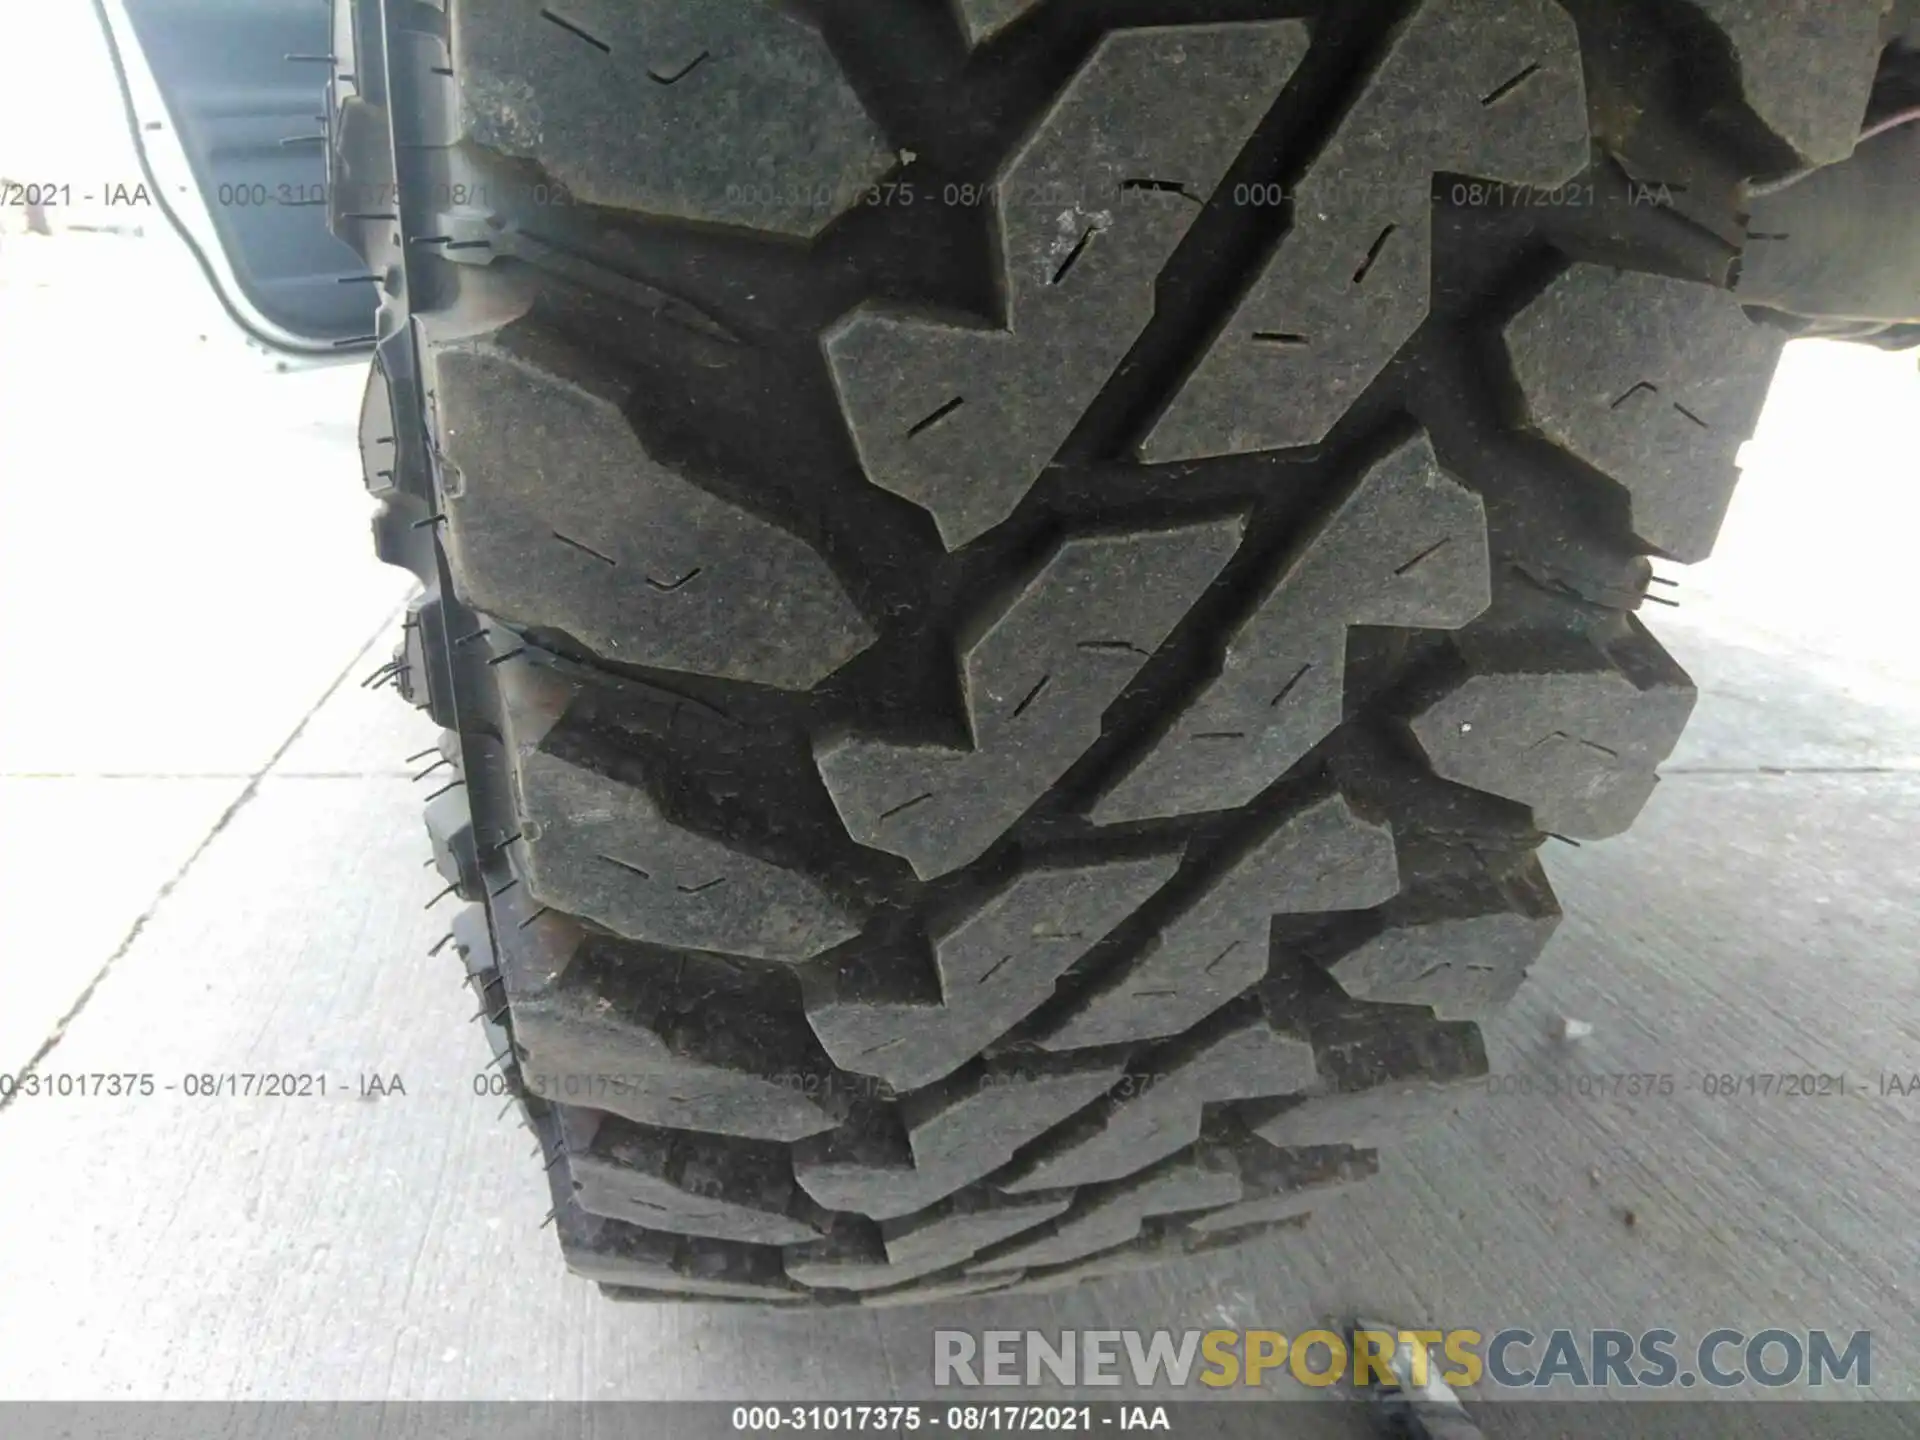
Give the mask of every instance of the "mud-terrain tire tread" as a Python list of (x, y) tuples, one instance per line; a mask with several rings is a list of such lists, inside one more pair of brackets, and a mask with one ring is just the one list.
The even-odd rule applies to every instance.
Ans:
[(1489, 1067), (1476, 1018), (1511, 998), (1561, 918), (1538, 847), (1625, 829), (1692, 708), (1693, 686), (1637, 619), (1658, 560), (1697, 561), (1710, 548), (1785, 335), (1733, 299), (1746, 222), (1742, 188), (1850, 154), (1892, 19), (1878, 0), (1759, 6), (1735, 0), (1398, 0), (1370, 8), (1290, 0), (956, 0), (912, 6), (841, 0), (666, 1), (334, 0), (330, 220), (381, 283), (379, 331), (360, 433), (379, 554), (420, 579), (386, 682), (443, 727), (426, 820), (438, 888), (498, 1089), (541, 1143), (566, 1263), (620, 1301), (897, 1306), (1048, 1289), (1285, 1236), (1380, 1165), (1378, 1149), (1446, 1121)]

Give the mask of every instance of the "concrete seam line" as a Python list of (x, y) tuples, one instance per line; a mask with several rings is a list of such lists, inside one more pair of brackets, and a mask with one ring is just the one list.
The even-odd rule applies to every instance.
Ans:
[[(165, 881), (116, 947), (26, 1063), (13, 1075), (18, 1083), (55, 1049), (120, 959), (129, 952), (152, 918), (219, 835), (258, 792), (261, 783), (304, 732), (311, 720), (360, 666), (367, 652), (387, 634), (404, 610), (404, 604), (390, 612), (373, 635), (362, 645), (258, 770), (170, 878)], [(23, 1091), (19, 1083), (0, 1096), (0, 1112), (4, 1112)]]

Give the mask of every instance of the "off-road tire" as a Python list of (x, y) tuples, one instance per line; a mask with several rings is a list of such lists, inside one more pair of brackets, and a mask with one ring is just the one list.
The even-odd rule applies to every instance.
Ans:
[(1637, 618), (1659, 559), (1707, 554), (1786, 335), (1742, 310), (1746, 183), (1844, 159), (1870, 113), (1877, 54), (1904, 20), (1873, 0), (1387, 0), (1375, 5), (1179, 0), (364, 0), (337, 10), (331, 109), (332, 219), (383, 292), (362, 436), (381, 554), (423, 582), (389, 677), (445, 729), (427, 821), (498, 1078), (542, 1141), (566, 1260), (617, 1297), (882, 1304), (1041, 1287), (1264, 1238), (1376, 1167), (1376, 1146), (1453, 1109), (1487, 1068), (1474, 1018), (1510, 998), (1559, 918), (1536, 848), (1619, 833), (1648, 797), (1695, 693)]

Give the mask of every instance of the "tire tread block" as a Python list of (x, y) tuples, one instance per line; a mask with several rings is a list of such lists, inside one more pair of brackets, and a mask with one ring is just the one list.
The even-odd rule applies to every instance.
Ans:
[(1527, 649), (1491, 642), (1463, 646), (1467, 677), (1411, 720), (1411, 732), (1438, 776), (1530, 807), (1535, 825), (1544, 832), (1580, 839), (1608, 838), (1627, 829), (1657, 785), (1656, 767), (1673, 752), (1698, 696), (1691, 681), (1644, 630), (1637, 628), (1605, 650), (1596, 644)]
[(1428, 437), (1421, 432), (1372, 465), (1273, 580), (1254, 613), (1229, 638), (1219, 674), (1178, 715), (1167, 732), (1095, 805), (1090, 816), (1098, 824), (1235, 808), (1252, 800), (1337, 727), (1343, 718), (1347, 630), (1357, 625), (1456, 629), (1484, 612), (1491, 597), (1485, 512), (1480, 499), (1441, 469)]
[(959, 1195), (936, 1209), (910, 1219), (884, 1222), (878, 1229), (879, 1243), (862, 1227), (847, 1227), (813, 1243), (786, 1249), (786, 1275), (799, 1283), (822, 1288), (861, 1291), (885, 1289), (956, 1267), (976, 1253), (1063, 1212), (1071, 1201), (1068, 1195), (1009, 1197), (984, 1192)]
[(472, 144), (537, 163), (574, 202), (643, 212), (649, 215), (810, 237), (857, 200), (896, 160), (815, 29), (770, 0), (712, 0), (692, 7), (673, 0), (565, 0), (546, 9), (505, 0), (473, 0), (460, 11), (453, 63), (460, 77), (460, 133)]
[(804, 1243), (819, 1233), (816, 1227), (794, 1217), (794, 1184), (785, 1151), (780, 1146), (688, 1132), (659, 1130), (568, 1106), (558, 1106), (576, 1202), (589, 1213), (622, 1220), (654, 1230), (765, 1245)]
[(794, 1150), (796, 1180), (821, 1206), (883, 1220), (909, 1215), (1007, 1165), (1020, 1148), (1110, 1089), (1124, 1074), (1121, 1062), (1078, 1057), (1063, 1061), (1040, 1061), (1024, 1057), (987, 1063), (978, 1074), (906, 1098), (901, 1104), (909, 1150), (894, 1154), (862, 1154), (858, 1145), (841, 1145), (839, 1132), (804, 1142)]
[(1440, 172), (1543, 188), (1565, 184), (1588, 165), (1589, 146), (1582, 60), (1574, 23), (1553, 0), (1430, 0), (1397, 32), (1388, 55), (1293, 195), (1296, 219), (1281, 245), (1140, 448), (1143, 459), (1154, 462), (1318, 444), (1428, 315), (1432, 234), (1430, 182)]
[(960, 750), (849, 737), (834, 739), (815, 751), (820, 772), (848, 831), (860, 843), (904, 856), (923, 880), (950, 872), (983, 854), (1100, 736), (1102, 715), (1228, 561), (1245, 525), (1237, 517), (1175, 528), (1072, 538), (1059, 545), (1032, 579), (962, 642), (962, 680), (973, 748)]
[(777, 1251), (722, 1241), (657, 1233), (619, 1221), (589, 1216), (569, 1205), (556, 1212), (563, 1253), (570, 1270), (600, 1284), (702, 1299), (745, 1299), (766, 1303), (789, 1303), (811, 1298), (788, 1282), (778, 1266)]
[(598, 923), (629, 940), (786, 963), (800, 963), (854, 936), (860, 928), (856, 917), (812, 877), (759, 859), (678, 824), (665, 814), (645, 785), (604, 775), (556, 743), (554, 731), (574, 693), (570, 686), (522, 665), (501, 680), (514, 798), (521, 838), (512, 851), (527, 889), (551, 907)]
[(1883, 22), (1891, 0), (1684, 0), (1725, 32), (1738, 64), (1742, 94), (1756, 117), (1807, 164), (1829, 164), (1851, 155), (1865, 119), (1880, 58)]
[(1159, 1163), (1143, 1174), (1104, 1189), (1097, 1196), (1075, 1204), (1072, 1213), (1054, 1222), (1047, 1231), (970, 1267), (969, 1273), (978, 1274), (1070, 1263), (1135, 1241), (1150, 1217), (1214, 1209), (1241, 1200), (1243, 1192), (1239, 1171), (1230, 1152), (1221, 1147), (1196, 1146), (1192, 1152)]
[[(677, 1264), (668, 1258), (638, 1258), (623, 1252), (567, 1252), (563, 1246), (563, 1256), (572, 1272), (599, 1284), (610, 1298), (707, 1302), (732, 1300), (764, 1305), (791, 1305), (814, 1299), (803, 1291), (728, 1279), (725, 1274), (708, 1275), (691, 1266), (696, 1262), (681, 1261)], [(615, 1289), (631, 1291), (629, 1296), (613, 1295)]]
[(1400, 889), (1394, 841), (1387, 826), (1358, 818), (1343, 797), (1333, 793), (1284, 818), (1136, 956), (1078, 1001), (1070, 1015), (1038, 1042), (1051, 1050), (1124, 1043), (1182, 1033), (1262, 979), (1267, 972), (1271, 916), (1362, 909), (1383, 903)]
[(933, 941), (943, 1000), (939, 1005), (863, 1001), (828, 977), (808, 995), (807, 1017), (828, 1052), (844, 1070), (878, 1077), (899, 1090), (916, 1089), (958, 1070), (1050, 996), (1058, 977), (1173, 874), (1177, 854), (1068, 869), (1031, 871), (1017, 878)]
[(485, 908), (479, 904), (469, 904), (461, 909), (451, 920), (450, 935), (455, 951), (466, 969), (468, 983), (478, 1006), (475, 1018), (481, 1025), (493, 1063), (502, 1063), (513, 1056), (512, 1042), (506, 1023), (509, 997), (502, 971), (496, 960)]
[(522, 819), (538, 826), (537, 835), (522, 845), (527, 884), (542, 901), (593, 920), (634, 941), (787, 963), (802, 962), (859, 933), (852, 915), (811, 878), (755, 858), (673, 823), (640, 786), (617, 782), (554, 754), (539, 752), (523, 757), (516, 767)]
[(560, 630), (606, 660), (807, 690), (871, 643), (875, 636), (820, 555), (804, 541), (699, 487), (650, 457), (622, 411), (631, 397), (580, 356), (518, 322), (488, 336), (442, 343), (432, 354), (440, 452), (457, 489), (445, 498), (447, 554), (464, 600), (491, 617)]
[(1276, 1024), (1266, 1012), (1250, 1012), (1213, 1027), (1210, 1033), (1185, 1041), (1164, 1054), (1149, 1053), (1131, 1065), (1143, 1083), (1121, 1087), (1129, 1093), (1112, 1095), (1047, 1138), (1013, 1178), (999, 1184), (1002, 1190), (1022, 1192), (1120, 1180), (1198, 1141), (1205, 1105), (1291, 1094), (1311, 1087), (1316, 1076), (1313, 1048), (1291, 1024)]
[(1350, 997), (1381, 1004), (1426, 1006), (1443, 1020), (1467, 1019), (1495, 1011), (1513, 997), (1557, 928), (1562, 914), (1537, 860), (1530, 855), (1519, 868), (1502, 874), (1483, 867), (1465, 876), (1449, 876), (1444, 883), (1411, 892), (1379, 910), (1377, 929), (1328, 964), (1328, 970)]
[[(1309, 1021), (1319, 1081), (1303, 1094), (1267, 1105), (1242, 1106), (1242, 1115), (1257, 1135), (1278, 1147), (1359, 1146), (1374, 1148), (1412, 1138), (1426, 1127), (1442, 1125), (1488, 1069), (1483, 1039), (1473, 1023), (1433, 1019), (1410, 1007), (1394, 1008), (1356, 1003), (1321, 1008)], [(1295, 1003), (1283, 985), (1273, 985), (1275, 1006)]]
[(1505, 327), (1504, 342), (1530, 425), (1541, 437), (1616, 482), (1628, 495), (1633, 533), (1657, 551), (1683, 563), (1703, 560), (1710, 553), (1738, 478), (1737, 453), (1755, 428), (1788, 335), (1749, 320), (1735, 295), (1708, 285), (1579, 261), (1554, 280)]
[(826, 338), (826, 350), (847, 419), (869, 479), (931, 511), (947, 549), (957, 549), (1010, 516), (1153, 315), (1155, 278), (1308, 48), (1305, 27), (1294, 21), (1136, 29), (1106, 35), (996, 181), (999, 251), (1003, 259), (1006, 329), (958, 325), (887, 307), (864, 307), (847, 316)]
[(816, 1099), (828, 1068), (797, 1010), (768, 981), (706, 957), (657, 958), (645, 964), (610, 959), (580, 926), (521, 897), (522, 885), (490, 900), (524, 1083), (529, 1091), (557, 1104), (587, 1104), (643, 1125), (787, 1142), (834, 1128), (842, 1117)]
[[(424, 817), (436, 871), (465, 901), (476, 902), (482, 898), (485, 888), (480, 869), (480, 859), (469, 805), (464, 786), (455, 786), (432, 798), (424, 806)], [(457, 751), (449, 759), (458, 773), (457, 737), (453, 737)], [(443, 739), (443, 754), (448, 747)]]

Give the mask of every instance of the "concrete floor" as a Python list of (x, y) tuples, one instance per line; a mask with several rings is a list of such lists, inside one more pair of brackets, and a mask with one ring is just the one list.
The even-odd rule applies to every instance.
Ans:
[[(1632, 836), (1547, 857), (1569, 920), (1489, 1044), (1500, 1072), (1675, 1072), (1682, 1092), (1656, 1101), (1483, 1100), (1272, 1252), (1102, 1283), (1051, 1298), (820, 1318), (612, 1305), (560, 1269), (527, 1136), (471, 1085), (487, 1056), (455, 963), (424, 954), (445, 928), (403, 757), (432, 742), (425, 721), (357, 682), (385, 656), (407, 582), (370, 560), (352, 442), (357, 370), (278, 375), (221, 329), (173, 241), (0, 239), (0, 713), (1, 1071), (321, 1071), (335, 1079), (324, 1100), (17, 1099), (0, 1116), (0, 1398), (870, 1398), (929, 1395), (932, 1327), (1305, 1326), (1354, 1311), (1443, 1326), (1873, 1329), (1875, 1394), (1920, 1399), (1913, 1331), (1920, 1246), (1912, 1221), (1920, 1098), (1718, 1099), (1687, 1091), (1684, 1077), (1719, 1071), (1842, 1071), (1866, 1093), (1881, 1072), (1920, 1072), (1920, 663), (1909, 635), (1919, 387), (1912, 358), (1817, 344), (1792, 347), (1719, 556), (1688, 574), (1655, 625), (1704, 692), (1693, 728)], [(342, 1081), (399, 1075), (407, 1093), (362, 1100)], [(1595, 1027), (1574, 1046), (1552, 1037), (1569, 1015)]]

